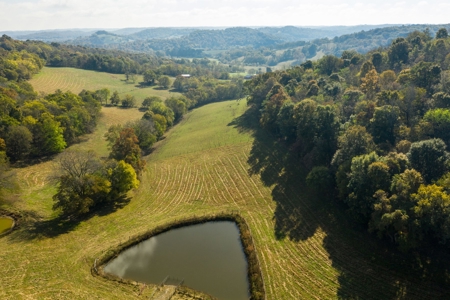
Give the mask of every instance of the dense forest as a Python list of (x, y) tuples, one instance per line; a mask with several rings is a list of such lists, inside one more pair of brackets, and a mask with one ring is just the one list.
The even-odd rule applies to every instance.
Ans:
[(258, 115), (260, 126), (272, 134), (299, 156), (300, 168), (306, 168), (309, 172), (306, 181), (320, 195), (331, 195), (346, 206), (348, 212), (354, 221), (380, 237), (398, 245), (403, 250), (434, 244), (450, 245), (450, 154), (448, 150), (450, 139), (450, 42), (447, 29), (441, 27), (433, 38), (428, 31), (411, 33), (405, 37), (396, 38), (388, 48), (371, 51), (364, 55), (352, 50), (343, 51), (340, 57), (328, 55), (315, 62), (307, 61), (301, 65), (287, 70), (262, 74), (244, 84), (249, 94), (248, 103)]

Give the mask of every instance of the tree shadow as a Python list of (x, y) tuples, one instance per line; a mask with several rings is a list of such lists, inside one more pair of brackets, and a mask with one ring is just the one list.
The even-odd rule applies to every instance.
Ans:
[(9, 235), (9, 240), (12, 242), (19, 242), (28, 241), (45, 238), (54, 238), (72, 231), (82, 222), (86, 221), (95, 216), (105, 216), (123, 208), (131, 202), (131, 198), (124, 195), (120, 196), (114, 201), (104, 203), (100, 206), (95, 207), (88, 213), (75, 217), (59, 216), (49, 219), (44, 218), (35, 212), (31, 211), (21, 211), (20, 213), (18, 225), (14, 233)]
[(165, 88), (160, 86), (157, 86), (153, 89), (156, 90), (165, 90), (169, 91), (169, 88)]
[(272, 199), (276, 205), (274, 216), (274, 232), (277, 239), (289, 239), (294, 242), (308, 241), (319, 229), (324, 233), (323, 246), (328, 253), (332, 266), (338, 273), (339, 286), (336, 296), (341, 299), (450, 299), (450, 270), (449, 266), (450, 254), (445, 249), (408, 254), (400, 253), (396, 248), (368, 233), (366, 229), (355, 226), (349, 219), (342, 204), (332, 197), (312, 191), (305, 183), (307, 172), (297, 154), (275, 138), (259, 128), (257, 111), (251, 107), (241, 116), (235, 119), (228, 125), (233, 126), (241, 132), (249, 132), (255, 137), (248, 160), (250, 175), (258, 174), (264, 185), (272, 188)]

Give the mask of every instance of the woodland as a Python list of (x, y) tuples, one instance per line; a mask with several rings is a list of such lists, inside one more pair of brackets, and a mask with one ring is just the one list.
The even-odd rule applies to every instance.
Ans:
[(449, 245), (450, 233), (450, 164), (448, 148), (450, 141), (450, 41), (446, 28), (441, 28), (433, 38), (428, 32), (415, 31), (404, 38), (396, 38), (388, 48), (374, 50), (364, 55), (354, 51), (344, 51), (340, 57), (328, 55), (314, 62), (308, 61), (301, 65), (287, 70), (262, 74), (244, 84), (248, 92), (248, 103), (258, 115), (260, 126), (272, 134), (298, 155), (302, 163), (297, 168), (307, 168), (309, 173), (306, 179), (309, 185), (316, 188), (318, 194), (341, 202), (354, 222), (380, 237), (393, 243), (404, 251), (431, 245)]

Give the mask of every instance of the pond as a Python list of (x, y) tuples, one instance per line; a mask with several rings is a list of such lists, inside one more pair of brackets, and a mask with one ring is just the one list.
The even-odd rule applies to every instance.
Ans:
[(209, 294), (221, 300), (234, 299), (232, 300), (249, 299), (249, 285), (247, 275), (247, 262), (243, 250), (237, 225), (230, 221), (217, 221), (177, 228), (155, 236), (125, 251), (105, 266), (104, 271), (123, 278), (148, 283), (159, 284), (168, 276), (184, 280), (184, 284), (189, 287)]
[(14, 222), (13, 219), (12, 219), (8, 217), (0, 217), (0, 234), (1, 234), (7, 231), (12, 228)]

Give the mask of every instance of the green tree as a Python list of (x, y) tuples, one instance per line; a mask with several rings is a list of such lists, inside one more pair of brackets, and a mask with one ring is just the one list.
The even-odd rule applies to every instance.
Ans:
[(338, 139), (338, 149), (334, 155), (332, 163), (336, 166), (342, 165), (345, 161), (351, 161), (353, 157), (369, 153), (375, 150), (375, 145), (372, 136), (367, 132), (366, 128), (358, 125), (350, 126)]
[(167, 126), (172, 126), (174, 121), (174, 112), (162, 102), (155, 102), (151, 105), (150, 110), (150, 111), (157, 115), (159, 115), (163, 116), (166, 120)]
[(48, 155), (55, 154), (60, 152), (66, 147), (66, 143), (63, 136), (63, 129), (60, 127), (60, 123), (56, 121), (52, 115), (48, 113), (43, 113), (40, 117), (38, 121), (33, 125), (31, 131), (33, 135), (33, 152), (37, 155)]
[(278, 128), (276, 125), (277, 117), (280, 110), (284, 103), (290, 99), (288, 95), (280, 84), (274, 86), (267, 95), (265, 100), (262, 105), (262, 111), (260, 120), (260, 124), (265, 128), (277, 134)]
[(143, 115), (142, 119), (146, 120), (152, 123), (154, 127), (154, 132), (156, 136), (157, 139), (160, 139), (163, 135), (167, 128), (167, 121), (165, 117), (161, 115), (153, 113), (152, 111), (148, 111)]
[(149, 85), (153, 85), (155, 83), (156, 77), (156, 73), (151, 70), (146, 70), (143, 75), (144, 82)]
[(14, 161), (20, 160), (24, 158), (31, 152), (32, 148), (33, 135), (28, 129), (27, 127), (23, 126), (10, 126), (6, 135), (5, 140), (7, 147), (6, 152), (9, 157)]
[(14, 187), (15, 187), (15, 177), (13, 172), (12, 174), (10, 167), (8, 159), (5, 152), (6, 148), (4, 141), (0, 138), (0, 204), (2, 204), (3, 199), (5, 191)]
[(128, 108), (134, 107), (136, 102), (135, 97), (131, 95), (127, 94), (126, 94), (124, 98), (122, 100), (122, 106)]
[(167, 76), (163, 76), (159, 78), (158, 79), (158, 85), (163, 88), (166, 89), (168, 89), (171, 85), (172, 83), (169, 77)]
[(184, 102), (180, 99), (173, 97), (166, 99), (165, 102), (166, 106), (170, 108), (174, 113), (175, 122), (178, 122), (183, 116), (186, 112), (187, 110), (186, 103)]
[(60, 155), (58, 159), (59, 171), (57, 192), (53, 197), (54, 202), (53, 209), (60, 212), (64, 215), (69, 216), (76, 216), (84, 214), (90, 211), (93, 206), (106, 198), (111, 189), (111, 183), (101, 175), (101, 164), (93, 152), (86, 153), (74, 151), (67, 151)]
[(329, 169), (325, 166), (314, 166), (308, 174), (306, 178), (306, 183), (311, 187), (318, 193), (327, 195), (332, 193), (333, 183), (333, 177)]
[(450, 196), (441, 187), (434, 184), (432, 185), (421, 185), (416, 194), (412, 196), (416, 204), (413, 209), (417, 219), (420, 223), (421, 229), (423, 236), (427, 236), (432, 235), (439, 240), (442, 244), (446, 244), (450, 238)]
[(371, 61), (367, 61), (363, 63), (360, 69), (360, 75), (359, 73), (360, 78), (364, 78), (367, 74), (370, 71), (376, 69)]
[(314, 139), (315, 147), (315, 164), (329, 165), (337, 148), (337, 143), (339, 128), (339, 123), (336, 111), (334, 107), (330, 105), (320, 105), (316, 107), (315, 134), (315, 141)]
[(294, 107), (294, 103), (291, 101), (286, 101), (282, 106), (277, 116), (276, 124), (279, 130), (280, 135), (289, 143), (293, 142), (296, 138), (297, 124), (295, 117)]
[(336, 57), (332, 55), (327, 55), (323, 57), (318, 61), (318, 67), (320, 71), (322, 74), (331, 75), (332, 73), (337, 72), (343, 67), (343, 60)]
[(446, 28), (441, 28), (437, 31), (436, 35), (436, 39), (444, 39), (448, 37), (448, 32)]
[(432, 125), (432, 137), (439, 138), (443, 140), (447, 145), (450, 145), (450, 110), (444, 109), (438, 108), (440, 109), (433, 109), (426, 112), (423, 119), (428, 122)]
[(351, 162), (353, 157), (364, 154), (369, 153), (375, 149), (375, 145), (371, 136), (364, 127), (357, 125), (348, 128), (338, 139), (338, 149), (334, 155), (332, 161), (332, 165), (336, 170), (336, 182), (338, 190), (339, 199), (345, 199), (349, 193), (348, 190), (349, 179), (348, 175), (351, 170)]
[(389, 60), (391, 65), (391, 67), (398, 69), (401, 67), (401, 64), (406, 64), (408, 61), (408, 57), (410, 49), (409, 48), (409, 44), (406, 39), (402, 38), (396, 38), (392, 43), (388, 51)]
[(360, 91), (355, 89), (347, 89), (344, 93), (342, 99), (342, 105), (341, 107), (342, 111), (342, 115), (346, 118), (344, 119), (349, 119), (351, 115), (353, 115), (356, 104), (360, 101), (363, 95), (364, 94)]
[(412, 167), (421, 173), (426, 182), (430, 182), (439, 178), (447, 171), (447, 162), (449, 155), (446, 150), (446, 146), (444, 142), (440, 139), (431, 139), (418, 142), (412, 143), (410, 150), (407, 155)]
[(116, 91), (114, 91), (110, 99), (110, 103), (115, 106), (119, 104), (121, 100), (118, 92)]
[(373, 211), (373, 205), (375, 202), (375, 198), (373, 196), (377, 190), (388, 190), (389, 188), (390, 178), (389, 167), (381, 161), (374, 151), (372, 153), (354, 157), (351, 163), (351, 171), (349, 175), (348, 192), (348, 196), (345, 200), (355, 218), (365, 224), (367, 223)]
[(388, 142), (391, 146), (395, 144), (396, 134), (399, 124), (399, 115), (400, 113), (398, 107), (394, 106), (387, 105), (375, 108), (375, 111), (373, 117), (370, 122), (371, 122), (370, 126), (372, 135), (374, 140), (376, 144)]
[(380, 73), (382, 72), (383, 62), (383, 56), (380, 52), (376, 52), (371, 55), (371, 61), (377, 72)]
[(418, 87), (426, 89), (429, 96), (433, 94), (434, 89), (433, 86), (439, 83), (441, 76), (441, 69), (438, 65), (431, 63), (424, 62), (420, 62), (420, 63), (414, 66), (411, 70), (411, 78), (413, 83)]
[(136, 135), (138, 139), (139, 146), (144, 153), (149, 153), (153, 145), (157, 140), (155, 125), (153, 121), (145, 119), (141, 119), (126, 125), (127, 128), (133, 128)]
[(127, 192), (139, 186), (139, 180), (137, 179), (137, 175), (134, 169), (131, 165), (127, 163), (122, 160), (115, 162), (109, 167), (108, 171), (109, 179), (111, 183), (111, 189), (108, 196), (112, 201), (124, 196)]
[(148, 109), (152, 106), (152, 104), (157, 102), (161, 103), (162, 101), (162, 99), (160, 97), (156, 96), (149, 96), (151, 97), (147, 97), (143, 100), (142, 105), (143, 108)]
[(110, 91), (109, 89), (105, 88), (98, 90), (95, 93), (100, 102), (102, 103), (104, 102), (106, 106), (107, 104), (107, 102), (111, 92)]

